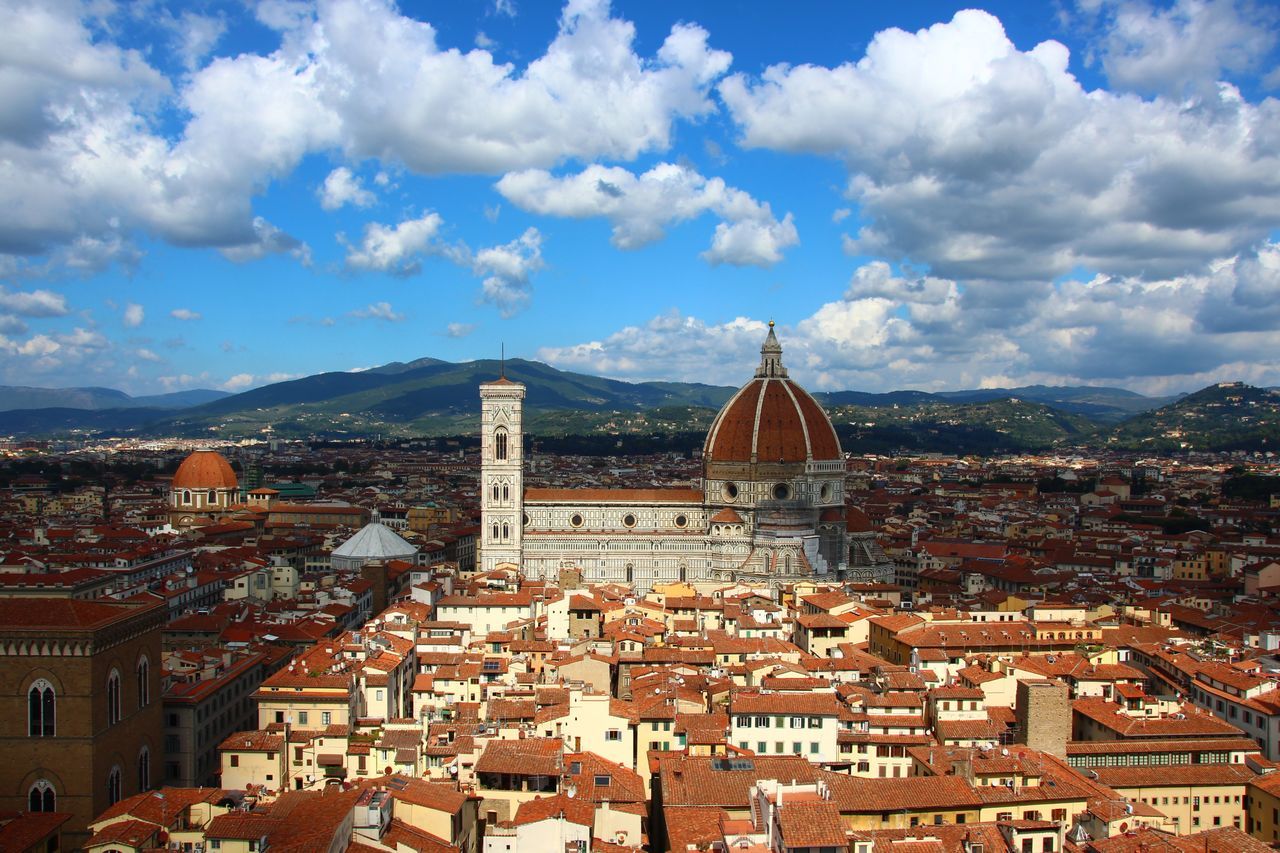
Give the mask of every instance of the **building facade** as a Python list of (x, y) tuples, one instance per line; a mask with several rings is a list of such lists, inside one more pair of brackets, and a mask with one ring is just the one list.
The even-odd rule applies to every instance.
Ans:
[(488, 570), (505, 563), (519, 566), (528, 577), (556, 580), (562, 571), (579, 572), (586, 583), (620, 582), (644, 591), (660, 583), (722, 580), (782, 584), (813, 577), (875, 581), (892, 580), (893, 566), (861, 527), (861, 513), (844, 505), (845, 460), (836, 432), (821, 406), (787, 374), (780, 345), (771, 324), (754, 377), (727, 402), (714, 420), (704, 445), (701, 488), (629, 489), (524, 489), (521, 420), (524, 386), (504, 378), (482, 385), (481, 569)]
[(89, 821), (120, 799), (152, 788), (162, 777), (161, 635), (166, 611), (161, 601), (80, 601), (68, 599), (9, 599), (0, 603), (0, 810), (71, 813), (63, 838), (69, 850), (87, 840)]

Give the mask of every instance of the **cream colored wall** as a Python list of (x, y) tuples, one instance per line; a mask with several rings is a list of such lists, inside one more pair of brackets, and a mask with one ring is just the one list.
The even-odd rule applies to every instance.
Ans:
[[(1164, 785), (1158, 786), (1116, 787), (1117, 791), (1133, 800), (1147, 803), (1175, 820), (1178, 834), (1190, 834), (1220, 826), (1244, 826), (1246, 785), (1208, 786)], [(1214, 824), (1214, 818), (1218, 819), (1220, 823)], [(1199, 809), (1195, 804), (1199, 797)]]
[[(280, 788), (280, 773), (281, 763), (279, 753), (272, 759), (268, 758), (269, 753), (261, 752), (238, 752), (222, 751), (221, 756), (222, 774), (220, 778), (220, 784), (224, 789), (243, 790), (250, 784), (263, 785), (274, 790)], [(231, 757), (234, 753), (238, 758), (239, 767), (231, 767)]]

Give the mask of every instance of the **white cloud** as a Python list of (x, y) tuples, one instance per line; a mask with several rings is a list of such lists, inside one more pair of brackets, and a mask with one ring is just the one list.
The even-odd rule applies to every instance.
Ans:
[(27, 317), (57, 317), (67, 315), (70, 311), (64, 295), (53, 291), (42, 289), (31, 291), (11, 291), (0, 284), (0, 310)]
[[(98, 239), (138, 230), (181, 246), (213, 246), (240, 262), (287, 250), (305, 260), (305, 247), (252, 214), (252, 199), (314, 152), (339, 151), (356, 163), (372, 157), (425, 174), (456, 172), (500, 173), (511, 169), (552, 166), (569, 158), (630, 158), (669, 147), (674, 123), (713, 112), (710, 88), (729, 66), (730, 56), (707, 46), (707, 33), (694, 25), (677, 24), (651, 57), (634, 52), (635, 26), (611, 16), (604, 0), (574, 0), (564, 11), (557, 34), (544, 53), (522, 67), (500, 63), (487, 51), (439, 47), (434, 27), (399, 13), (391, 0), (326, 0), (317, 6), (274, 0), (255, 5), (256, 18), (279, 33), (279, 47), (271, 53), (202, 59), (221, 36), (216, 18), (183, 17), (186, 55), (197, 68), (184, 78), (172, 102), (170, 83), (137, 52), (111, 43), (111, 32), (89, 27), (90, 7), (72, 0), (17, 0), (0, 9), (0, 40), (5, 45), (6, 73), (0, 81), (0, 139), (12, 142), (0, 163), (0, 254), (43, 254), (80, 238)], [(187, 120), (172, 137), (162, 131), (175, 115)]]
[(348, 203), (358, 207), (367, 207), (376, 202), (376, 196), (362, 186), (359, 178), (347, 167), (343, 166), (331, 171), (318, 191), (322, 208), (326, 210), (335, 210)]
[(234, 392), (245, 390), (254, 385), (255, 381), (254, 375), (249, 373), (240, 373), (232, 376), (221, 384), (221, 389), (224, 390)]
[(475, 329), (475, 325), (466, 323), (452, 322), (446, 326), (446, 336), (452, 338), (461, 338), (466, 337), (472, 333)]
[(1230, 86), (1215, 90), (1211, 98), (1179, 102), (1084, 90), (1068, 70), (1068, 49), (1050, 40), (1023, 52), (1010, 42), (997, 18), (970, 9), (916, 34), (890, 28), (877, 34), (860, 60), (829, 68), (810, 65), (769, 67), (759, 80), (736, 74), (718, 86), (747, 147), (833, 155), (843, 160), (851, 173), (847, 191), (866, 226), (847, 243), (850, 252), (927, 265), (936, 276), (1010, 282), (1047, 281), (1080, 268), (1155, 279), (1202, 271), (1208, 262), (1248, 249), (1280, 222), (1280, 148), (1270, 143), (1280, 134), (1280, 114), (1271, 103), (1249, 104)]
[(0, 359), (0, 374), (8, 384), (33, 384), (33, 380), (43, 383), (61, 385), (85, 385), (89, 378), (109, 376), (114, 380), (115, 362), (111, 359), (112, 344), (101, 332), (76, 326), (71, 332), (39, 333), (24, 340), (15, 340), (0, 333), (0, 355), (8, 357)]
[(135, 352), (136, 357), (142, 360), (150, 362), (161, 362), (164, 360), (161, 357), (151, 350), (146, 348), (138, 348)]
[(557, 178), (544, 170), (527, 170), (504, 175), (495, 187), (507, 199), (528, 212), (572, 218), (605, 217), (613, 224), (612, 243), (620, 249), (635, 249), (662, 238), (667, 227), (710, 212), (724, 220), (716, 228), (711, 248), (702, 256), (711, 263), (770, 266), (781, 259), (781, 250), (799, 241), (789, 213), (781, 222), (775, 219), (768, 204), (759, 202), (743, 191), (726, 185), (722, 178), (708, 178), (683, 165), (662, 162), (639, 176), (624, 168), (593, 165), (576, 174)]
[(125, 326), (131, 328), (135, 328), (139, 326), (144, 322), (145, 316), (145, 311), (143, 306), (135, 303), (128, 303), (125, 308), (122, 315), (122, 321)]
[(299, 374), (278, 372), (269, 374), (261, 375), (246, 373), (235, 374), (223, 382), (218, 386), (223, 390), (235, 393), (246, 390), (250, 388), (299, 378)]
[(376, 319), (391, 322), (399, 322), (405, 319), (405, 314), (395, 312), (389, 302), (383, 301), (369, 304), (366, 308), (349, 312), (349, 316), (359, 319)]
[(202, 318), (202, 314), (187, 308), (179, 308), (171, 310), (170, 315), (174, 318), (181, 321), (194, 321)]
[(525, 307), (531, 297), (529, 287), (531, 274), (543, 268), (544, 264), (541, 255), (541, 234), (537, 229), (530, 227), (518, 238), (506, 244), (482, 249), (476, 252), (472, 260), (472, 268), (476, 275), (483, 277), (482, 288), (482, 298), (498, 307), (502, 316), (511, 316)]
[(167, 10), (162, 10), (162, 16), (159, 20), (160, 24), (171, 31), (172, 35), (174, 52), (187, 70), (192, 71), (199, 67), (212, 52), (227, 30), (227, 22), (222, 16), (204, 15), (187, 11), (176, 17)]
[(349, 270), (383, 272), (402, 277), (414, 275), (421, 271), (421, 256), (441, 251), (435, 239), (443, 223), (442, 217), (430, 211), (417, 219), (406, 220), (394, 226), (374, 222), (366, 225), (364, 235), (358, 246), (347, 244), (346, 266)]
[(305, 267), (311, 266), (311, 249), (306, 243), (290, 235), (261, 217), (255, 217), (252, 221), (252, 236), (236, 245), (223, 248), (221, 252), (227, 259), (237, 263), (246, 263), (258, 260), (273, 254), (288, 254)]
[[(779, 331), (793, 375), (813, 390), (937, 390), (1029, 384), (1116, 385), (1158, 395), (1193, 389), (1218, 381), (1241, 379), (1261, 385), (1280, 385), (1280, 354), (1275, 345), (1280, 319), (1280, 245), (1268, 242), (1256, 251), (1214, 264), (1210, 272), (1149, 281), (1135, 277), (1097, 277), (1088, 281), (1069, 280), (1035, 292), (1028, 310), (1014, 313), (988, 306), (980, 289), (937, 277), (894, 272), (884, 262), (872, 262), (855, 270), (845, 294)], [(661, 378), (739, 384), (749, 377), (765, 329), (762, 322), (740, 318), (722, 325), (673, 313), (586, 343), (542, 349), (539, 356), (554, 365), (628, 379)]]
[(782, 250), (798, 244), (799, 237), (789, 212), (781, 222), (771, 219), (748, 219), (731, 223), (718, 223), (714, 234), (711, 248), (700, 256), (713, 265), (723, 263), (740, 266), (749, 265), (768, 268), (782, 260)]
[(1131, 0), (1108, 0), (1080, 4), (1085, 16), (1100, 18), (1096, 49), (1112, 86), (1178, 97), (1207, 93), (1228, 73), (1239, 73), (1254, 69), (1276, 43), (1275, 25), (1278, 20), (1274, 8), (1233, 0), (1177, 0), (1168, 8)]

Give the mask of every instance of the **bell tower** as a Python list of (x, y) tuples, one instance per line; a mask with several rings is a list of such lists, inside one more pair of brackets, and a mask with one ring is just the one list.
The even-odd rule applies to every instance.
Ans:
[(478, 566), (481, 571), (489, 571), (501, 563), (522, 564), (523, 497), (523, 455), (522, 410), (526, 389), (523, 384), (510, 380), (504, 376), (480, 386), (481, 410), (481, 510), (482, 518)]

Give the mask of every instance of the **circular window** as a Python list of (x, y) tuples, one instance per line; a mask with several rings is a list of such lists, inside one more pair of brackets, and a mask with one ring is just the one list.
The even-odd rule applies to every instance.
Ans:
[(675, 517), (674, 522), (676, 527), (682, 528), (686, 527), (688, 522), (687, 517), (685, 514), (680, 514)]
[(637, 522), (635, 514), (628, 513), (622, 517), (622, 524), (628, 528), (634, 528)]
[(781, 483), (775, 485), (772, 491), (773, 497), (778, 500), (785, 500), (789, 498), (791, 493), (788, 485)]
[(832, 491), (832, 487), (830, 483), (825, 483), (821, 486), (820, 495), (821, 500), (826, 501), (831, 498)]
[(528, 527), (530, 523), (529, 515), (527, 513), (523, 514), (522, 524), (524, 527)]
[(569, 522), (571, 526), (577, 528), (582, 526), (584, 522), (582, 514), (575, 513), (570, 517)]
[(729, 482), (724, 485), (723, 490), (726, 499), (731, 500), (735, 499), (738, 495), (738, 488), (735, 483)]

